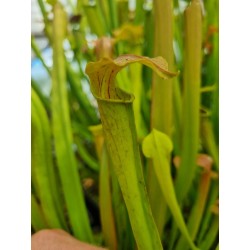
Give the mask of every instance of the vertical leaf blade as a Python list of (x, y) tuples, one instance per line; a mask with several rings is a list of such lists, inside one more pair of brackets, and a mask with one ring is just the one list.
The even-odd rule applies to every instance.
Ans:
[(114, 165), (114, 167), (123, 195), (127, 207), (130, 220), (138, 249), (162, 249), (160, 238), (152, 216), (145, 187), (137, 139), (132, 103), (134, 98), (129, 94), (123, 91), (115, 86), (115, 76), (121, 69), (130, 64), (136, 62), (142, 63), (152, 68), (163, 77), (168, 77), (175, 76), (175, 73), (170, 73), (167, 69), (167, 63), (161, 58), (154, 58), (152, 59), (144, 57), (132, 55), (123, 55), (114, 60), (105, 58), (95, 63), (89, 63), (86, 68), (86, 72), (90, 78), (92, 91), (97, 100), (103, 127), (104, 134), (109, 154)]
[(75, 238), (89, 242), (93, 242), (92, 233), (90, 227), (87, 211), (84, 201), (82, 189), (74, 155), (72, 148), (72, 141), (73, 143), (69, 112), (68, 101), (67, 97), (66, 76), (65, 59), (63, 47), (63, 41), (65, 37), (66, 27), (66, 19), (65, 14), (60, 4), (58, 2), (54, 7), (53, 36), (53, 59), (52, 82), (52, 125), (55, 144), (56, 156), (64, 194), (70, 222)]
[(43, 214), (39, 205), (36, 200), (35, 196), (32, 193), (31, 200), (31, 224), (33, 228), (36, 231), (40, 231), (38, 230), (44, 229), (48, 227), (44, 218)]
[(194, 178), (196, 166), (196, 159), (198, 151), (199, 139), (199, 117), (200, 99), (201, 69), (201, 65), (202, 25), (202, 19), (201, 4), (199, 0), (193, 0), (185, 11), (185, 34), (184, 79), (183, 111), (182, 128), (183, 138), (181, 152), (181, 164), (178, 173), (175, 187), (178, 200), (181, 202), (188, 192)]
[(63, 214), (62, 208), (59, 199), (59, 193), (54, 181), (55, 179), (55, 175), (53, 167), (51, 148), (50, 142), (51, 138), (49, 123), (46, 112), (36, 92), (32, 88), (31, 97), (31, 112), (32, 134), (32, 151), (31, 149), (32, 157), (32, 178), (35, 185), (36, 191), (41, 203), (41, 207), (44, 214), (45, 219), (47, 223), (50, 228), (59, 228), (66, 229), (66, 224), (64, 219)]
[[(167, 61), (171, 70), (175, 69), (174, 68), (173, 37), (173, 21), (172, 0), (154, 0), (153, 3), (154, 25), (154, 56), (163, 56)], [(171, 137), (172, 135), (173, 121), (172, 123), (173, 115), (173, 107), (172, 103), (173, 91), (173, 79), (170, 78), (165, 80), (161, 79), (157, 74), (153, 73), (152, 97), (151, 112), (151, 129), (156, 129), (163, 132)], [(152, 211), (157, 224), (158, 229), (161, 236), (166, 220), (167, 208), (164, 199), (161, 189), (157, 181), (158, 180), (151, 166), (148, 174), (149, 178), (148, 185), (150, 196), (149, 196), (152, 208)], [(158, 205), (154, 201), (154, 197), (157, 196), (159, 200)]]
[(116, 233), (116, 229), (115, 225), (113, 208), (112, 204), (110, 174), (110, 166), (107, 152), (106, 145), (104, 145), (103, 148), (102, 159), (100, 173), (100, 186), (99, 190), (100, 202), (100, 213), (101, 217), (102, 229), (104, 236), (105, 241), (108, 246), (111, 250), (116, 250), (118, 246)]

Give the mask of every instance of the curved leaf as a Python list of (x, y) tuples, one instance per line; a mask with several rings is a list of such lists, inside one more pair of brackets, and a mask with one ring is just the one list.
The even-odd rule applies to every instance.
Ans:
[(175, 77), (178, 73), (173, 73), (168, 71), (168, 65), (166, 61), (162, 57), (150, 58), (141, 56), (133, 55), (123, 55), (113, 60), (108, 58), (103, 58), (97, 62), (92, 62), (88, 63), (86, 68), (86, 72), (90, 79), (92, 92), (96, 98), (101, 99), (119, 102), (120, 101), (133, 102), (133, 97), (123, 92), (118, 90), (115, 86), (115, 78), (118, 72), (123, 68), (132, 63), (139, 62), (153, 69), (157, 74), (163, 78)]
[(152, 158), (153, 162), (153, 166), (161, 188), (162, 192), (167, 203), (172, 213), (176, 223), (187, 240), (189, 244), (192, 249), (197, 249), (191, 239), (176, 198), (174, 187), (171, 175), (170, 164), (169, 164), (171, 153), (173, 149), (173, 144), (169, 137), (165, 134), (154, 129), (153, 129), (151, 133), (143, 139), (142, 149), (145, 156), (149, 158)]
[(175, 73), (170, 73), (167, 69), (167, 62), (161, 57), (151, 59), (146, 57), (131, 55), (123, 55), (114, 60), (104, 58), (97, 62), (87, 64), (86, 71), (90, 79), (92, 92), (97, 99), (102, 122), (104, 135), (107, 146), (108, 152), (111, 158), (127, 208), (132, 228), (138, 248), (142, 250), (158, 250), (162, 249), (160, 238), (152, 216), (145, 187), (137, 139), (132, 103), (134, 99), (132, 95), (125, 92), (115, 86), (115, 77), (121, 69), (132, 63), (137, 62), (144, 64), (153, 69), (161, 76), (165, 78), (175, 76)]

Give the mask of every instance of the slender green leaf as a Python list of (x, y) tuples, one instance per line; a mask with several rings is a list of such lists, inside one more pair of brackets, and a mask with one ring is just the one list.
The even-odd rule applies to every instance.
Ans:
[(101, 36), (105, 35), (107, 31), (107, 27), (105, 25), (105, 20), (97, 3), (91, 5), (89, 4), (83, 3), (82, 5), (85, 15), (86, 13), (88, 24), (89, 22), (89, 27), (90, 27), (92, 32), (99, 36)]
[[(152, 82), (152, 89), (151, 112), (151, 129), (156, 129), (172, 137), (173, 125), (173, 102), (172, 98), (173, 94), (173, 79), (170, 78), (165, 81), (156, 74), (154, 72)], [(173, 19), (172, 0), (154, 0), (153, 3), (154, 25), (154, 56), (163, 56), (167, 61), (171, 70), (174, 70), (173, 32)], [(161, 189), (156, 183), (157, 178), (151, 168), (149, 168), (149, 177), (148, 187), (150, 191), (150, 195), (149, 197), (152, 210), (160, 235), (162, 235), (163, 230), (166, 219), (167, 208), (165, 202), (162, 202), (164, 199)], [(153, 200), (156, 195), (160, 201), (156, 204)], [(151, 189), (155, 189), (153, 193)]]
[(46, 112), (39, 98), (32, 88), (31, 116), (32, 130), (32, 151), (31, 149), (32, 157), (32, 169), (33, 175), (32, 177), (34, 180), (36, 191), (41, 203), (41, 207), (44, 213), (44, 216), (49, 227), (52, 228), (61, 228), (66, 229), (65, 222), (63, 219), (61, 204), (58, 200), (59, 196), (58, 190), (56, 190), (54, 172), (52, 158), (51, 137), (49, 123)]
[(48, 17), (48, 13), (46, 9), (44, 0), (38, 0), (38, 4), (40, 8), (42, 14), (45, 27), (44, 26), (45, 33), (50, 43), (52, 43), (52, 39), (51, 38), (52, 32), (51, 23)]
[(90, 125), (89, 129), (91, 132), (94, 138), (95, 146), (96, 151), (98, 159), (99, 159), (100, 162), (102, 157), (102, 152), (103, 148), (104, 138), (102, 129), (102, 125), (100, 123), (99, 125), (91, 126)]
[(35, 54), (39, 59), (42, 63), (49, 76), (51, 76), (51, 71), (45, 62), (43, 58), (40, 50), (35, 41), (35, 39), (32, 35), (31, 37), (31, 44), (32, 50), (33, 50)]
[(116, 250), (118, 246), (117, 245), (116, 227), (115, 226), (114, 215), (112, 203), (111, 192), (110, 171), (110, 166), (107, 151), (105, 144), (103, 148), (101, 167), (100, 172), (100, 186), (99, 190), (100, 202), (100, 213), (101, 217), (102, 229), (104, 236), (105, 241), (110, 250)]
[(199, 124), (200, 94), (201, 70), (201, 56), (202, 34), (202, 19), (201, 4), (200, 0), (192, 0), (190, 4), (185, 11), (185, 37), (184, 78), (183, 114), (182, 125), (182, 133), (183, 137), (181, 151), (181, 164), (179, 169), (175, 185), (177, 197), (181, 204), (183, 200), (188, 192), (194, 178), (195, 177), (196, 161), (199, 143)]
[(213, 219), (212, 223), (207, 233), (206, 234), (204, 239), (199, 246), (201, 250), (207, 250), (211, 249), (212, 246), (215, 242), (218, 235), (219, 225), (219, 219), (217, 215), (215, 215)]
[(97, 99), (103, 127), (105, 139), (107, 144), (108, 151), (114, 165), (115, 170), (123, 195), (127, 208), (138, 249), (162, 249), (161, 243), (151, 212), (145, 188), (137, 139), (133, 111), (132, 106), (133, 96), (115, 87), (115, 76), (121, 69), (130, 64), (136, 62), (140, 62), (152, 68), (164, 78), (175, 76), (175, 73), (170, 73), (167, 69), (167, 63), (160, 57), (151, 59), (144, 57), (132, 55), (123, 55), (114, 60), (104, 58), (95, 63), (87, 63), (86, 72), (90, 78), (92, 93)]
[(202, 118), (201, 125), (201, 135), (203, 140), (204, 146), (211, 156), (213, 157), (215, 165), (217, 172), (219, 169), (219, 152), (217, 143), (215, 138), (214, 133), (210, 119), (205, 117), (206, 118)]
[(128, 0), (117, 0), (117, 11), (118, 19), (118, 23), (122, 24), (123, 23), (127, 23), (129, 18), (129, 5)]
[(111, 161), (110, 162), (111, 165), (110, 169), (112, 188), (112, 197), (114, 212), (116, 224), (118, 243), (118, 249), (121, 250), (134, 249), (135, 247), (135, 241), (128, 214), (124, 200), (122, 194), (118, 181), (118, 180), (114, 172), (114, 168)]
[(42, 229), (48, 228), (48, 227), (44, 218), (44, 216), (40, 207), (34, 195), (32, 193), (31, 200), (31, 223), (33, 228), (36, 232)]
[(136, 24), (140, 24), (143, 23), (145, 16), (145, 12), (144, 7), (145, 1), (143, 0), (136, 0), (135, 18), (134, 21)]
[(142, 145), (143, 152), (145, 156), (152, 159), (153, 163), (153, 167), (157, 178), (160, 185), (161, 190), (164, 196), (165, 200), (169, 207), (173, 215), (175, 220), (183, 235), (187, 240), (189, 244), (192, 249), (197, 249), (194, 244), (191, 238), (182, 215), (181, 211), (176, 198), (172, 177), (171, 175), (170, 164), (169, 165), (172, 149), (173, 151), (173, 146), (171, 141), (167, 135), (154, 129), (153, 129), (151, 133), (147, 136), (145, 138)]
[(211, 188), (207, 204), (206, 205), (206, 210), (203, 216), (203, 218), (199, 232), (197, 240), (198, 244), (203, 240), (206, 234), (212, 219), (213, 215), (211, 208), (212, 206), (218, 198), (219, 190), (218, 179), (216, 182), (216, 180), (211, 183)]
[(102, 17), (103, 15), (106, 25), (107, 29), (110, 30), (111, 30), (111, 18), (109, 14), (109, 10), (108, 1), (106, 0), (97, 0), (98, 4), (100, 7), (101, 13), (102, 11)]
[(50, 109), (49, 101), (47, 97), (43, 94), (40, 88), (38, 83), (33, 79), (31, 79), (31, 82), (32, 88), (36, 93), (39, 97), (47, 111), (51, 110)]
[[(212, 174), (211, 170), (213, 161), (212, 158), (206, 155), (201, 154), (200, 156), (199, 154), (197, 161), (197, 165), (203, 167), (205, 171), (201, 174), (200, 181), (197, 193), (197, 197), (195, 203), (192, 208), (192, 210), (188, 219), (187, 226), (192, 240), (196, 240), (195, 239), (198, 232), (204, 211), (207, 200), (208, 194), (210, 187), (211, 180)], [(183, 250), (188, 249), (186, 240), (182, 237), (181, 237), (176, 247), (176, 250)]]
[[(174, 63), (173, 40), (173, 17), (171, 1), (169, 0), (155, 0), (153, 3), (154, 17), (155, 15), (154, 26), (154, 56), (160, 56), (164, 57), (167, 61), (169, 65), (170, 70), (174, 70)], [(172, 126), (172, 88), (173, 80), (170, 78), (165, 81), (155, 74), (153, 74), (152, 98), (151, 117), (151, 128), (154, 128), (171, 136)]]
[(79, 138), (75, 138), (74, 140), (77, 146), (77, 151), (84, 162), (85, 163), (94, 171), (97, 172), (99, 172), (99, 168), (100, 168), (98, 163), (96, 159), (89, 153), (85, 146)]
[(80, 77), (75, 73), (71, 66), (68, 62), (64, 62), (66, 63), (66, 69), (67, 79), (70, 85), (72, 91), (78, 102), (85, 117), (86, 122), (90, 125), (96, 124), (98, 122), (97, 115), (96, 111), (95, 110), (91, 104), (86, 94), (83, 90), (82, 88), (81, 81)]
[(53, 59), (52, 82), (52, 126), (55, 143), (56, 157), (61, 180), (70, 222), (74, 235), (79, 239), (89, 242), (93, 242), (92, 233), (90, 227), (87, 211), (84, 200), (79, 174), (77, 170), (76, 161), (73, 153), (72, 144), (73, 143), (67, 96), (66, 76), (65, 65), (65, 59), (63, 47), (63, 43), (66, 33), (66, 18), (65, 13), (58, 2), (54, 7), (53, 36)]
[(117, 8), (117, 4), (116, 0), (106, 0), (108, 1), (109, 11), (110, 18), (111, 22), (111, 30), (113, 30), (117, 28), (118, 26), (118, 17)]

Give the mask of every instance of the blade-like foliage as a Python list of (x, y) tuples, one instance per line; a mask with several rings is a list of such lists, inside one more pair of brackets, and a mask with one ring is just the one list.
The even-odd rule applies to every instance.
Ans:
[(154, 129), (153, 129), (151, 133), (144, 139), (142, 146), (143, 152), (146, 157), (152, 158), (154, 170), (160, 184), (161, 190), (168, 205), (175, 219), (175, 220), (181, 231), (186, 238), (192, 249), (197, 249), (192, 241), (187, 228), (177, 201), (174, 189), (173, 181), (172, 180), (170, 166), (169, 162), (172, 150), (173, 150), (173, 145), (171, 141), (167, 135)]
[(65, 36), (66, 28), (66, 16), (60, 4), (59, 3), (54, 6), (54, 13), (53, 34), (55, 43), (53, 45), (53, 62), (54, 64), (52, 74), (52, 125), (55, 143), (55, 148), (57, 156), (57, 161), (60, 177), (62, 184), (67, 208), (70, 221), (74, 235), (78, 238), (92, 243), (93, 240), (86, 208), (81, 187), (80, 179), (77, 170), (76, 161), (73, 153), (72, 146), (73, 140), (72, 135), (67, 96), (66, 81), (66, 76), (65, 71), (60, 70), (65, 68), (65, 61), (63, 47), (63, 40)]
[(167, 69), (167, 63), (161, 58), (154, 58), (152, 59), (144, 57), (132, 55), (123, 55), (114, 60), (105, 58), (95, 63), (89, 63), (86, 68), (86, 72), (90, 78), (92, 91), (94, 95), (97, 99), (103, 127), (104, 134), (109, 154), (113, 163), (114, 167), (123, 195), (127, 208), (138, 249), (162, 249), (161, 243), (151, 212), (145, 187), (138, 145), (137, 140), (135, 124), (132, 106), (133, 96), (123, 91), (115, 86), (115, 77), (118, 72), (129, 64), (136, 62), (142, 63), (152, 68), (161, 76), (165, 78), (175, 76), (175, 73), (170, 73)]

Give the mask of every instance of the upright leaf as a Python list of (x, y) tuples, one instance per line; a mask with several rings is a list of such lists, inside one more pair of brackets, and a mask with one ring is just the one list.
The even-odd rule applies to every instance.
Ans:
[[(172, 0), (154, 0), (153, 3), (154, 25), (154, 56), (163, 56), (169, 64), (169, 67), (172, 71), (174, 68), (173, 35), (173, 19)], [(172, 136), (173, 122), (172, 123), (173, 111), (172, 99), (173, 95), (173, 79), (168, 79), (165, 81), (156, 74), (154, 72), (153, 76), (151, 112), (151, 123), (150, 125), (151, 129), (156, 129), (166, 134), (171, 137)], [(150, 195), (149, 196), (154, 217), (156, 221), (158, 229), (161, 236), (166, 219), (166, 206), (165, 202), (162, 202), (164, 199), (155, 174), (151, 167), (149, 170), (149, 179), (148, 186)], [(157, 196), (159, 200), (159, 204), (154, 202), (154, 197)]]
[[(212, 158), (207, 155), (203, 154), (200, 154), (197, 158), (197, 165), (202, 167), (205, 169), (204, 170), (201, 175), (199, 185), (197, 192), (197, 197), (195, 202), (192, 208), (190, 215), (188, 219), (187, 226), (192, 240), (195, 240), (199, 229), (202, 218), (207, 200), (208, 194), (210, 187), (211, 180), (214, 174), (211, 170), (213, 161)], [(188, 249), (186, 240), (182, 237), (181, 237), (178, 242), (176, 248), (176, 250), (183, 250)]]
[(36, 192), (41, 204), (41, 208), (44, 214), (44, 217), (49, 228), (58, 228), (67, 229), (66, 224), (63, 213), (62, 204), (60, 201), (60, 194), (57, 185), (55, 175), (56, 175), (52, 160), (51, 132), (50, 129), (49, 122), (44, 106), (36, 93), (32, 88), (31, 95), (31, 113), (32, 135), (31, 149), (32, 171), (32, 180), (35, 186)]
[(167, 69), (167, 63), (160, 57), (151, 59), (144, 57), (132, 55), (123, 55), (114, 60), (104, 58), (97, 62), (87, 64), (86, 71), (90, 79), (92, 92), (97, 100), (103, 127), (104, 135), (106, 142), (108, 151), (114, 166), (115, 171), (119, 182), (128, 211), (129, 216), (138, 249), (144, 249), (155, 250), (162, 249), (161, 242), (151, 212), (145, 187), (138, 145), (134, 118), (132, 104), (134, 97), (115, 86), (115, 76), (120, 70), (129, 64), (136, 62), (140, 62), (150, 67), (163, 77), (168, 77), (175, 76), (175, 73), (170, 73)]
[(201, 64), (202, 26), (201, 0), (192, 0), (190, 4), (185, 11), (185, 39), (184, 62), (184, 87), (183, 105), (182, 132), (181, 159), (181, 163), (175, 184), (177, 197), (181, 203), (188, 192), (193, 180), (195, 176), (196, 163), (196, 159), (198, 151), (199, 141), (199, 124), (200, 94), (201, 72)]
[(163, 193), (165, 200), (169, 207), (173, 215), (175, 220), (183, 235), (187, 240), (191, 248), (197, 250), (190, 236), (177, 201), (176, 197), (172, 178), (171, 174), (170, 163), (169, 165), (172, 149), (173, 151), (173, 146), (171, 141), (167, 135), (154, 129), (153, 129), (151, 133), (147, 136), (145, 138), (142, 145), (143, 152), (145, 156), (152, 159), (153, 163), (153, 167), (157, 178), (160, 185), (161, 191)]
[(199, 245), (202, 250), (207, 250), (211, 249), (212, 245), (214, 244), (217, 239), (216, 239), (218, 235), (219, 225), (219, 220), (218, 215), (214, 215), (213, 218), (212, 222), (208, 231), (206, 234), (204, 239)]
[(31, 200), (31, 224), (34, 230), (37, 231), (44, 229), (48, 227), (44, 218), (44, 216), (40, 207), (34, 195), (32, 193)]
[(70, 223), (72, 227), (73, 234), (79, 239), (89, 242), (93, 242), (87, 211), (84, 200), (79, 174), (77, 170), (76, 162), (73, 151), (72, 146), (73, 141), (72, 136), (71, 125), (69, 113), (66, 80), (65, 59), (63, 47), (63, 41), (65, 37), (66, 27), (66, 16), (61, 6), (58, 2), (54, 7), (53, 36), (53, 59), (52, 82), (52, 125), (55, 144), (56, 156), (60, 176), (69, 217)]
[(110, 171), (110, 167), (109, 160), (107, 152), (106, 145), (104, 145), (103, 148), (101, 165), (100, 174), (100, 186), (99, 190), (100, 202), (100, 211), (102, 227), (103, 232), (105, 241), (110, 250), (116, 250), (118, 246), (116, 232), (113, 207), (112, 205), (111, 190)]

